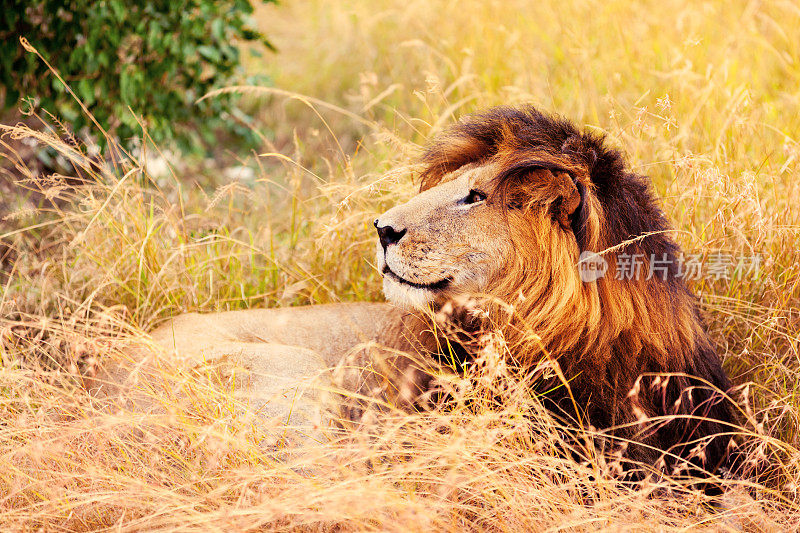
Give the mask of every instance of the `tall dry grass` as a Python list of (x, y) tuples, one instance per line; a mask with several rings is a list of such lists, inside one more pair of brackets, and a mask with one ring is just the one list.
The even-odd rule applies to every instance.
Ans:
[[(237, 88), (261, 108), (265, 148), (258, 154), (225, 154), (217, 162), (187, 163), (151, 147), (100, 165), (87, 147), (66, 142), (58, 123), (49, 132), (12, 124), (2, 125), (3, 177), (14, 180), (14, 197), (0, 227), (0, 239), (15, 257), (0, 270), (0, 336), (2, 340), (0, 455), (0, 522), (8, 529), (90, 530), (407, 529), (653, 530), (798, 529), (800, 522), (800, 396), (798, 392), (800, 333), (800, 218), (796, 167), (800, 152), (800, 10), (794, 2), (484, 2), (293, 1), (259, 10), (259, 21), (281, 51), (248, 67), (272, 75), (277, 91)], [(637, 488), (620, 486), (607, 475), (615, 466), (585, 446), (583, 463), (564, 459), (557, 425), (517, 388), (505, 389), (501, 405), (487, 400), (486, 390), (509, 377), (502, 373), (466, 391), (452, 410), (414, 415), (390, 412), (381, 431), (291, 450), (264, 446), (265, 429), (235, 405), (231, 393), (207, 375), (164, 369), (179, 395), (155, 399), (167, 405), (163, 415), (104, 410), (80, 386), (112, 354), (137, 341), (158, 321), (180, 312), (380, 298), (378, 277), (370, 266), (373, 215), (413, 194), (413, 161), (421, 143), (461, 114), (493, 104), (530, 102), (602, 131), (629, 155), (631, 167), (652, 177), (685, 250), (707, 257), (717, 250), (764, 257), (759, 275), (696, 282), (714, 339), (735, 382), (743, 386), (750, 459), (773, 466), (761, 478), (729, 483), (738, 495), (723, 507), (667, 479)], [(33, 142), (59, 152), (65, 175), (41, 175), (21, 153)], [(222, 177), (225, 168), (244, 164), (256, 170), (235, 180)], [(174, 167), (158, 171), (154, 163), (165, 160)]]

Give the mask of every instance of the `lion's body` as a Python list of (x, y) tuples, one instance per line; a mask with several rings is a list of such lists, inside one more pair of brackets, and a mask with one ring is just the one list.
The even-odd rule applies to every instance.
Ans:
[[(559, 416), (604, 429), (614, 438), (631, 441), (626, 455), (632, 462), (661, 463), (669, 469), (696, 467), (715, 470), (725, 463), (729, 438), (718, 436), (733, 419), (729, 405), (719, 398), (730, 385), (699, 317), (696, 301), (677, 271), (678, 247), (668, 234), (669, 226), (653, 197), (647, 178), (626, 171), (620, 154), (605, 147), (602, 139), (576, 130), (572, 125), (543, 115), (532, 109), (499, 108), (459, 123), (432, 145), (425, 157), (421, 194), (374, 221), (380, 237), (377, 264), (384, 276), (384, 291), (390, 302), (409, 309), (440, 308), (463, 296), (485, 296), (484, 320), (462, 320), (465, 332), (478, 334), (488, 327), (501, 329), (516, 364), (533, 367), (545, 358), (557, 361), (569, 386), (542, 379), (545, 403)], [(152, 333), (161, 347), (199, 359), (236, 356), (257, 374), (293, 376), (261, 383), (265, 391), (280, 395), (286, 384), (335, 366), (360, 343), (377, 343), (394, 350), (436, 351), (420, 311), (405, 312), (387, 304), (355, 304), (275, 310), (241, 311), (211, 315), (183, 315)], [(602, 253), (610, 248), (608, 276), (586, 282), (580, 278), (577, 266), (581, 252)], [(616, 277), (622, 252), (641, 258), (642, 275)], [(668, 264), (658, 275), (648, 275), (647, 268), (660, 260)], [(468, 342), (462, 356), (470, 359)]]
[[(167, 400), (176, 381), (175, 371), (181, 369), (236, 375), (234, 396), (263, 419), (281, 422), (296, 435), (310, 436), (318, 440), (325, 439), (324, 427), (331, 425), (329, 406), (322, 400), (320, 392), (334, 388), (331, 371), (359, 346), (375, 345), (400, 350), (408, 350), (410, 345), (407, 339), (414, 335), (409, 328), (411, 315), (392, 305), (380, 303), (343, 303), (286, 308), (241, 310), (207, 314), (187, 313), (173, 318), (150, 333), (150, 342), (129, 349), (127, 356), (115, 361), (97, 378), (90, 382), (90, 389), (96, 396), (113, 401), (115, 406), (121, 401), (140, 410), (163, 412), (166, 406), (160, 398)], [(275, 437), (286, 438), (286, 430), (279, 430)]]
[(260, 346), (269, 344), (303, 349), (314, 352), (322, 365), (333, 367), (351, 350), (357, 345), (372, 342), (391, 343), (401, 318), (402, 311), (388, 304), (374, 303), (348, 303), (269, 309), (242, 310), (210, 314), (188, 313), (175, 318), (150, 333), (153, 340), (165, 349), (196, 358), (212, 357), (222, 352), (229, 352), (237, 347), (244, 349), (255, 345)]

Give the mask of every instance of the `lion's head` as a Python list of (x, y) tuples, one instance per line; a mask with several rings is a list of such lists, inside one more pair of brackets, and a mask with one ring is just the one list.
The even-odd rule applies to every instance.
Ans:
[[(645, 328), (666, 344), (691, 345), (698, 334), (693, 298), (677, 275), (677, 247), (667, 233), (669, 227), (651, 192), (648, 179), (625, 171), (620, 153), (605, 146), (602, 138), (578, 131), (571, 123), (544, 115), (529, 107), (519, 109), (502, 107), (466, 118), (439, 137), (425, 153), (420, 194), (374, 220), (380, 239), (376, 261), (384, 277), (384, 292), (389, 300), (401, 306), (421, 308), (463, 294), (486, 294), (514, 306), (552, 351), (572, 351), (578, 343), (602, 357), (610, 357), (608, 342), (626, 331)], [(609, 275), (591, 282), (582, 281), (579, 270), (582, 252), (602, 252), (622, 246), (621, 252), (638, 257), (641, 273), (628, 279), (615, 279), (617, 254), (604, 255)], [(655, 258), (665, 265), (660, 276), (647, 278), (648, 265)], [(665, 323), (659, 310), (668, 311), (670, 319)]]
[[(599, 207), (587, 193), (586, 171), (564, 161), (559, 161), (543, 147), (521, 150), (514, 146), (507, 150), (493, 152), (487, 147), (483, 154), (452, 169), (448, 167), (450, 150), (462, 148), (459, 128), (455, 129), (428, 152), (429, 167), (424, 174), (421, 193), (408, 202), (384, 213), (374, 223), (379, 235), (377, 261), (384, 278), (384, 288), (387, 298), (400, 306), (421, 307), (462, 293), (489, 293), (503, 297), (511, 276), (534, 278), (553, 262), (576, 265), (580, 250), (579, 241), (585, 243), (589, 234), (596, 236)], [(456, 141), (452, 147), (447, 141)]]
[[(464, 295), (487, 295), (513, 309), (516, 320), (507, 337), (518, 361), (530, 361), (543, 351), (557, 358), (590, 422), (598, 427), (631, 424), (644, 415), (696, 414), (698, 400), (703, 407), (702, 416), (724, 422), (730, 419), (729, 409), (714, 398), (713, 392), (691, 393), (698, 379), (725, 391), (729, 384), (699, 317), (697, 304), (679, 272), (678, 247), (669, 234), (669, 226), (651, 191), (649, 179), (626, 170), (621, 154), (607, 147), (602, 137), (577, 130), (571, 123), (542, 114), (531, 107), (518, 108), (500, 107), (462, 120), (435, 140), (424, 155), (420, 194), (374, 220), (379, 236), (377, 263), (384, 276), (384, 292), (389, 300), (404, 307), (425, 308)], [(685, 456), (688, 448), (675, 436), (685, 431), (671, 422), (648, 436), (648, 445), (639, 451), (651, 460), (653, 447)], [(709, 450), (701, 464), (720, 463), (727, 439), (710, 437), (723, 427), (717, 422), (684, 422), (697, 435), (709, 436)], [(581, 278), (579, 262), (588, 252), (601, 254), (608, 267), (604, 277)], [(644, 390), (640, 381), (658, 373), (681, 373), (641, 399), (630, 391)], [(514, 340), (535, 338), (539, 352)], [(639, 264), (631, 272), (623, 270), (633, 257)], [(681, 396), (690, 389), (688, 400)]]

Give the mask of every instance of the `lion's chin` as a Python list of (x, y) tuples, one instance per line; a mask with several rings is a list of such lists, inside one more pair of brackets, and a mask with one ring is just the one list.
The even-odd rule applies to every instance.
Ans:
[(400, 307), (410, 309), (428, 309), (438, 296), (437, 292), (429, 289), (413, 287), (385, 276), (383, 280), (383, 291), (385, 296), (389, 302)]

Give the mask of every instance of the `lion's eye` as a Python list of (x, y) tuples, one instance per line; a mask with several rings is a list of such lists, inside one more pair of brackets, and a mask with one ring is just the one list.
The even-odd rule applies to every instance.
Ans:
[(472, 204), (480, 202), (486, 200), (486, 194), (480, 191), (474, 190), (470, 190), (469, 194), (463, 199), (463, 204)]

